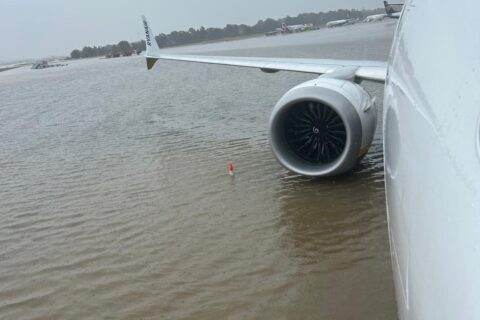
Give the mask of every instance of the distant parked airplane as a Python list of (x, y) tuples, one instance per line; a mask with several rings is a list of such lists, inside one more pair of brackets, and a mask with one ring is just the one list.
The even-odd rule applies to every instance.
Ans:
[(341, 19), (343, 20), (338, 20), (327, 22), (326, 25), (329, 28), (337, 27), (351, 24), (355, 23), (356, 19)]
[(401, 12), (403, 5), (404, 4), (390, 4), (386, 1), (384, 1), (384, 4), (386, 13), (384, 14), (379, 14), (367, 16), (364, 20), (364, 22), (371, 22), (380, 21), (384, 19), (385, 17), (397, 19), (400, 17)]
[(291, 33), (305, 31), (305, 25), (301, 24), (297, 25), (286, 25), (284, 22), (281, 29), (283, 33)]
[(364, 22), (371, 22), (382, 21), (388, 15), (384, 14), (377, 14), (375, 15), (371, 15), (366, 17), (363, 21)]

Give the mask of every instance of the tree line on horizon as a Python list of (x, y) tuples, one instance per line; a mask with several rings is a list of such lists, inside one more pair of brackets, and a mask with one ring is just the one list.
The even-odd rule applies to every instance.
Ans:
[[(302, 13), (295, 17), (288, 16), (281, 19), (276, 19), (268, 18), (264, 20), (259, 20), (254, 26), (232, 24), (228, 24), (223, 28), (204, 28), (203, 26), (198, 29), (191, 28), (187, 31), (174, 31), (168, 34), (162, 33), (154, 37), (161, 48), (192, 44), (202, 42), (260, 34), (275, 30), (281, 27), (283, 22), (287, 25), (308, 24), (319, 26), (325, 25), (328, 21), (344, 19), (363, 19), (369, 15), (384, 13), (384, 7), (372, 10), (342, 9), (334, 11), (314, 13)], [(145, 50), (145, 41), (130, 42), (123, 40), (117, 44), (113, 44), (102, 46), (85, 46), (82, 50), (76, 49), (71, 52), (70, 56), (74, 59), (85, 58), (108, 55), (114, 52), (124, 52), (132, 50)]]

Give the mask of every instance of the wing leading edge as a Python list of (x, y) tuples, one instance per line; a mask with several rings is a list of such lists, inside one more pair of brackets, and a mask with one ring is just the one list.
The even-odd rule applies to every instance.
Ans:
[(352, 75), (356, 81), (367, 80), (378, 82), (384, 82), (386, 77), (386, 71), (387, 67), (386, 62), (376, 61), (350, 60), (320, 59), (273, 58), (255, 57), (204, 56), (198, 55), (161, 54), (153, 34), (144, 16), (143, 21), (146, 37), (146, 52), (147, 68), (151, 69), (156, 61), (159, 59), (202, 63), (224, 65), (241, 67), (258, 68), (265, 72), (272, 73), (280, 71), (291, 71), (318, 74), (327, 74), (337, 72), (342, 69), (347, 69), (352, 70)]

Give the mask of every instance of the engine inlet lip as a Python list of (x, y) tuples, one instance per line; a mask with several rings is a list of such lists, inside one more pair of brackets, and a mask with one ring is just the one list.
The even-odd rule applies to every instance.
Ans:
[[(281, 97), (273, 109), (269, 121), (269, 141), (272, 152), (279, 163), (288, 170), (303, 176), (318, 177), (324, 177), (331, 176), (348, 171), (358, 162), (358, 153), (362, 145), (363, 128), (359, 113), (355, 106), (348, 96), (348, 91), (343, 89), (342, 82), (331, 79), (321, 82), (317, 79), (306, 82), (295, 87), (290, 90)], [(344, 151), (335, 162), (324, 165), (316, 165), (307, 163), (299, 158), (290, 150), (284, 137), (284, 130), (281, 125), (291, 106), (306, 100), (314, 101), (324, 104), (332, 109), (339, 115), (345, 126), (347, 136)]]
[[(343, 172), (342, 165), (347, 162), (354, 162), (356, 158), (356, 154), (349, 154), (348, 150), (352, 150), (352, 132), (351, 123), (347, 122), (344, 114), (325, 99), (320, 98), (316, 96), (310, 95), (291, 100), (280, 109), (275, 115), (273, 113), (270, 121), (270, 142), (272, 150), (278, 162), (287, 169), (301, 175), (314, 177), (334, 175), (339, 172)], [(319, 164), (315, 165), (306, 163), (290, 150), (288, 150), (287, 154), (283, 154), (282, 150), (284, 149), (283, 142), (279, 141), (283, 135), (283, 129), (279, 128), (275, 123), (275, 119), (280, 123), (284, 123), (286, 115), (288, 117), (288, 111), (292, 106), (304, 101), (312, 101), (324, 104), (338, 114), (344, 124), (346, 132), (346, 139), (344, 149), (340, 156), (335, 160), (327, 164)]]

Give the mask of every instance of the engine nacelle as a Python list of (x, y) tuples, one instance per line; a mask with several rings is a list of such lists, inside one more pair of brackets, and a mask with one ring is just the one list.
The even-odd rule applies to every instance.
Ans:
[(360, 86), (350, 81), (322, 77), (303, 83), (289, 90), (279, 101), (273, 109), (270, 119), (270, 142), (274, 153), (278, 161), (286, 168), (301, 175), (318, 177), (339, 174), (349, 170), (367, 153), (374, 136), (376, 125), (376, 109), (374, 103), (367, 92)]

